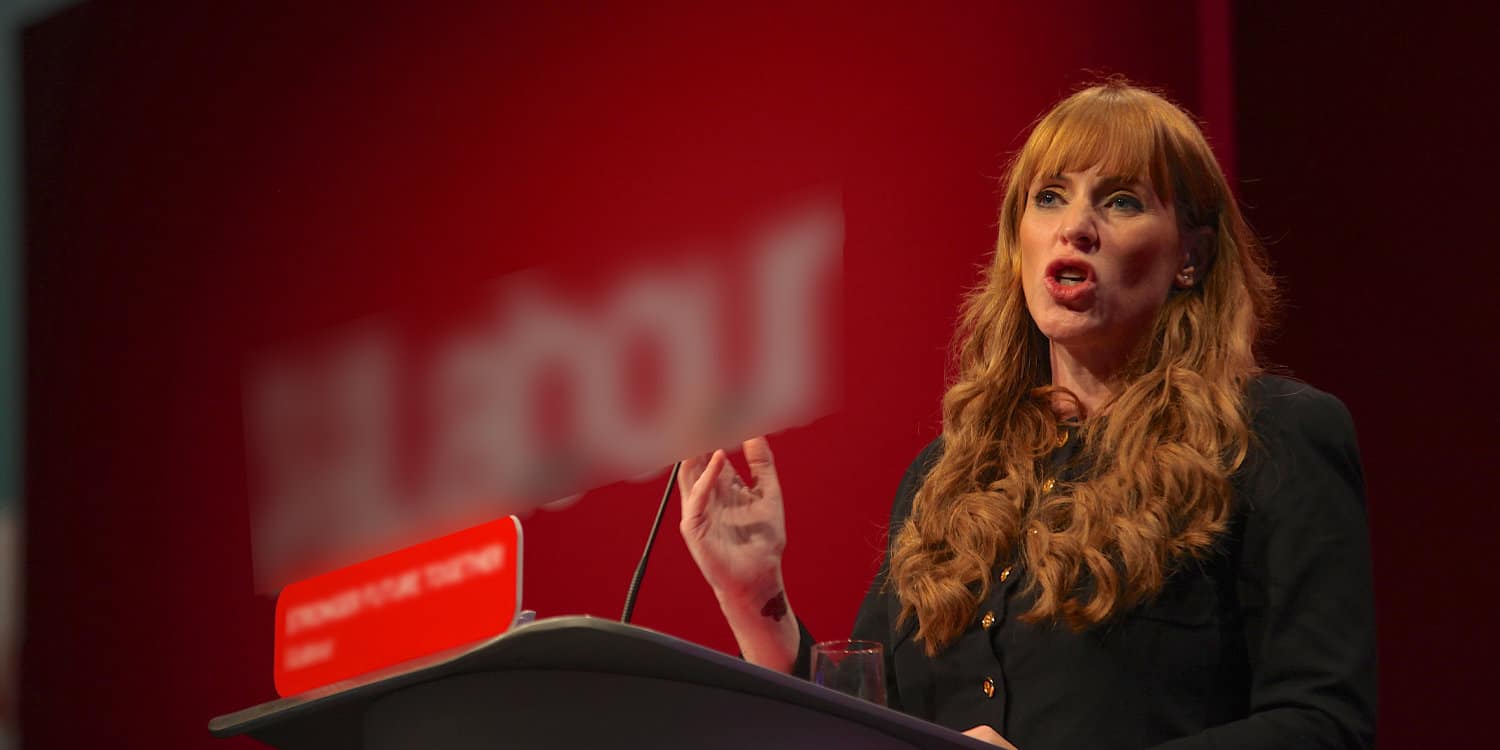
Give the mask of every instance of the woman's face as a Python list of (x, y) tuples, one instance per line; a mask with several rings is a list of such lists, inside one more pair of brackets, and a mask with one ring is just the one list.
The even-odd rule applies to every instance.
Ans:
[(1037, 177), (1029, 187), (1019, 229), (1023, 289), (1030, 314), (1055, 347), (1062, 346), (1081, 354), (1087, 352), (1117, 360), (1127, 356), (1149, 327), (1174, 286), (1185, 287), (1193, 284), (1193, 251), (1180, 230), (1173, 206), (1162, 201), (1146, 182), (1100, 174), (1098, 167), (1082, 171)]

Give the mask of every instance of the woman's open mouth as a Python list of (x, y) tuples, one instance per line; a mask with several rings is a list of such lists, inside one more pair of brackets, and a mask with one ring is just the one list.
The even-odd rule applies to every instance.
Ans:
[(1091, 265), (1081, 259), (1069, 258), (1055, 260), (1046, 267), (1044, 278), (1044, 283), (1048, 292), (1057, 303), (1067, 305), (1077, 305), (1089, 303), (1097, 286), (1094, 271)]

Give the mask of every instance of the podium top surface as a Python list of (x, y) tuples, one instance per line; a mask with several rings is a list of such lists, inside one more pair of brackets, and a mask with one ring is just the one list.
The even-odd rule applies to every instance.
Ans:
[(733, 657), (652, 630), (587, 616), (549, 618), (524, 625), (494, 638), (386, 670), (216, 717), (208, 723), (210, 732), (217, 737), (248, 735), (277, 747), (327, 746), (329, 737), (360, 737), (366, 709), (376, 701), (411, 687), (462, 675), (514, 671), (541, 671), (624, 675), (715, 688), (790, 704), (859, 725), (918, 747), (933, 750), (980, 750), (992, 746), (937, 725), (783, 674), (752, 665)]

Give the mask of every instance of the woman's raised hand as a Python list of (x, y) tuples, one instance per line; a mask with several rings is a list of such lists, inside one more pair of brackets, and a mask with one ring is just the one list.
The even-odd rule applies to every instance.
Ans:
[(684, 514), (679, 528), (692, 556), (715, 593), (747, 661), (787, 672), (796, 658), (798, 631), (785, 594), (780, 564), (786, 540), (781, 490), (769, 444), (762, 436), (743, 442), (743, 449), (750, 468), (752, 484), (747, 485), (721, 451), (684, 460), (677, 476)]
[(696, 563), (717, 595), (734, 599), (758, 597), (762, 592), (773, 596), (781, 591), (768, 591), (773, 582), (779, 584), (780, 561), (786, 542), (781, 492), (769, 446), (765, 438), (755, 438), (742, 443), (754, 485), (746, 485), (721, 449), (710, 456), (700, 456), (684, 460), (677, 479), (684, 504), (680, 529)]

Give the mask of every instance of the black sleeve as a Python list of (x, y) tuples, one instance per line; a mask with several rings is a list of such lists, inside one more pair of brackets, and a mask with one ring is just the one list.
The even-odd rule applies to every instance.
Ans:
[[(892, 659), (892, 626), (888, 604), (890, 596), (886, 585), (890, 559), (890, 541), (904, 524), (910, 513), (915, 495), (930, 468), (941, 454), (941, 439), (935, 439), (922, 450), (909, 466), (898, 488), (891, 512), (886, 549), (881, 564), (857, 614), (851, 639), (876, 641), (882, 644), (885, 661), (885, 672), (888, 685), (888, 704), (892, 709), (901, 710)], [(805, 678), (810, 677), (810, 662), (811, 648), (817, 640), (798, 618), (800, 639), (797, 656), (792, 669), (793, 675)]]
[(1363, 477), (1352, 421), (1342, 402), (1307, 386), (1283, 381), (1275, 393), (1263, 393), (1256, 424), (1260, 444), (1244, 477), (1245, 523), (1237, 588), (1245, 624), (1251, 674), (1249, 714), (1246, 718), (1158, 746), (1157, 750), (1253, 750), (1312, 748), (1371, 748), (1374, 742), (1376, 685), (1375, 624)]
[(815, 639), (802, 621), (797, 617), (799, 633), (799, 643), (797, 655), (792, 668), (791, 675), (806, 679), (810, 678), (810, 658), (812, 646), (816, 643)]
[(894, 601), (894, 594), (888, 590), (887, 581), (889, 572), (891, 543), (910, 515), (915, 495), (941, 452), (940, 438), (928, 444), (911, 463), (900, 484), (892, 507), (885, 555), (857, 615), (852, 634), (853, 639), (876, 641), (882, 644), (884, 656), (888, 706), (895, 710), (903, 710), (894, 667), (894, 634), (892, 618), (898, 611)]

